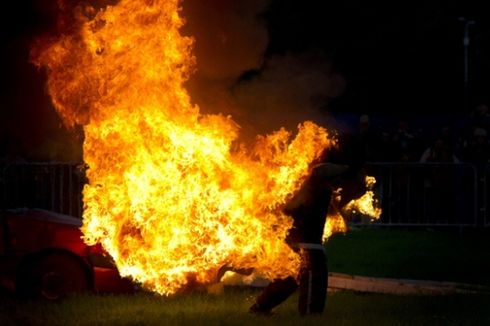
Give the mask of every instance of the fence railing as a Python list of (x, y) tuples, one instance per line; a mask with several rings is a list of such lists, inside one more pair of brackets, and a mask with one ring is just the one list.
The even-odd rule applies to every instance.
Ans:
[(483, 211), (484, 219), (484, 226), (489, 227), (490, 227), (490, 198), (489, 200), (490, 192), (490, 164), (487, 164), (485, 171), (485, 175), (484, 177), (481, 181), (483, 184), (482, 190), (483, 188), (482, 194), (483, 202), (481, 206), (481, 210)]
[[(383, 210), (379, 224), (390, 226), (483, 226), (490, 227), (490, 213), (488, 209), (488, 195), (490, 191), (490, 166), (489, 164), (483, 174), (479, 174), (473, 165), (462, 163), (369, 163), (366, 167), (368, 174), (375, 176), (378, 181), (374, 189)], [(15, 164), (0, 164), (0, 208), (34, 207), (46, 209), (74, 216), (81, 217), (83, 208), (82, 197), (82, 189), (86, 182), (84, 165), (79, 163), (17, 163)]]
[(386, 225), (393, 225), (460, 226), (478, 226), (484, 224), (484, 217), (481, 210), (486, 198), (482, 194), (482, 189), (477, 171), (473, 165), (465, 163), (369, 163), (367, 166), (368, 174), (374, 175), (378, 181), (375, 191), (380, 200), (383, 211), (380, 223)]
[(17, 163), (13, 164), (0, 164), (0, 208), (15, 208), (22, 207), (35, 208), (41, 208), (77, 217), (81, 217), (83, 208), (82, 199), (82, 189), (86, 181), (85, 176), (85, 169), (83, 164), (75, 163)]

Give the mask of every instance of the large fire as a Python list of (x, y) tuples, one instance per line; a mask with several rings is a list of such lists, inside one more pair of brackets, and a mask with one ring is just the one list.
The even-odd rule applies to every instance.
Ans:
[(84, 159), (89, 168), (87, 172), (88, 182), (83, 191), (84, 201), (83, 227), (84, 239), (88, 244), (101, 243), (114, 259), (121, 275), (131, 277), (147, 288), (162, 294), (173, 294), (191, 281), (204, 284), (214, 282), (220, 268), (225, 265), (237, 269), (254, 269), (256, 274), (269, 279), (295, 274), (299, 266), (299, 258), (285, 243), (284, 239), (292, 223), (291, 218), (281, 213), (281, 207), (306, 177), (310, 163), (325, 149), (336, 143), (328, 131), (311, 122), (303, 122), (295, 136), (283, 129), (266, 136), (258, 136), (254, 145), (247, 148), (237, 143), (239, 127), (229, 116), (200, 114), (183, 85), (195, 65), (191, 53), (192, 39), (178, 34), (183, 21), (179, 14), (179, 0), (122, 0), (116, 5), (98, 9), (87, 6), (75, 9), (75, 23), (59, 22), (70, 26), (58, 38), (39, 41), (32, 51), (32, 61), (46, 68), (48, 75), (48, 89), (57, 110), (67, 126), (82, 125), (84, 130)]

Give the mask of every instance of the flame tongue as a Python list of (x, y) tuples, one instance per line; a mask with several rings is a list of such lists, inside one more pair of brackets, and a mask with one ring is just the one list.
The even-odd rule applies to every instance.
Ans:
[(122, 275), (130, 276), (151, 290), (164, 294), (174, 293), (183, 287), (191, 278), (202, 283), (213, 282), (219, 268), (225, 265), (241, 268), (255, 268), (256, 273), (268, 278), (283, 277), (294, 274), (298, 268), (298, 256), (283, 242), (292, 220), (280, 212), (280, 207), (295, 190), (306, 175), (309, 163), (333, 143), (325, 129), (305, 121), (294, 140), (289, 132), (280, 130), (271, 135), (258, 137), (253, 149), (233, 146), (240, 128), (229, 118), (218, 115), (203, 115), (191, 104), (188, 93), (183, 87), (194, 60), (190, 53), (192, 40), (178, 34), (183, 22), (178, 14), (178, 0), (121, 0), (117, 6), (110, 6), (97, 12), (90, 8), (76, 8), (75, 15), (77, 26), (57, 39), (38, 42), (32, 53), (33, 62), (47, 68), (49, 92), (58, 111), (68, 126), (84, 124), (84, 159), (89, 167), (87, 174), (89, 182), (83, 190), (85, 208), (82, 228), (86, 243), (100, 242), (113, 257)]

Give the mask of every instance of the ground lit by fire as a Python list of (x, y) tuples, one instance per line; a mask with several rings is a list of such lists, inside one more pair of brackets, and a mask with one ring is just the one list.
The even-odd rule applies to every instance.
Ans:
[[(258, 136), (253, 146), (240, 145), (237, 140), (241, 128), (229, 116), (200, 114), (183, 85), (195, 65), (191, 51), (193, 39), (179, 35), (179, 29), (183, 24), (177, 0), (121, 0), (117, 5), (99, 9), (79, 7), (59, 19), (59, 36), (41, 38), (32, 50), (32, 62), (46, 69), (48, 76), (48, 89), (57, 110), (67, 126), (82, 125), (84, 130), (84, 160), (89, 168), (87, 174), (89, 182), (84, 189), (83, 231), (87, 244), (101, 243), (114, 259), (122, 275), (129, 276), (149, 289), (164, 294), (175, 293), (191, 281), (204, 284), (215, 282), (220, 268), (225, 265), (238, 269), (254, 268), (256, 275), (270, 279), (295, 274), (298, 268), (299, 258), (283, 241), (292, 223), (291, 218), (281, 213), (281, 207), (307, 176), (309, 164), (326, 149), (336, 144), (331, 132), (311, 122), (303, 122), (294, 133), (282, 129), (270, 135)], [(326, 229), (326, 235), (346, 226), (339, 214), (330, 220)]]

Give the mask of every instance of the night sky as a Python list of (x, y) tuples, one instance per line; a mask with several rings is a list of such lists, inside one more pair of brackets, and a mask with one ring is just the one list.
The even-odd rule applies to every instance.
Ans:
[[(263, 24), (269, 36), (262, 63), (271, 57), (289, 54), (319, 53), (331, 64), (333, 72), (343, 78), (345, 85), (343, 92), (325, 100), (324, 108), (332, 113), (367, 114), (391, 116), (405, 114), (419, 116), (421, 120), (425, 114), (447, 114), (451, 112), (466, 114), (476, 103), (489, 101), (487, 90), (490, 86), (490, 12), (483, 10), (481, 1), (415, 1), (393, 2), (389, 5), (380, 1), (347, 0), (343, 1), (291, 0), (276, 0), (268, 3), (256, 18)], [(43, 146), (67, 146), (70, 141), (80, 139), (78, 133), (65, 130), (45, 94), (43, 74), (28, 62), (29, 45), (35, 37), (52, 29), (56, 11), (56, 1), (25, 0), (3, 3), (1, 35), (0, 157), (21, 155), (29, 160), (42, 159), (68, 159), (76, 156), (76, 148), (58, 150), (51, 156), (38, 149)], [(463, 96), (463, 24), (458, 17), (465, 17), (476, 21), (470, 30), (471, 43), (469, 51), (470, 73), (470, 108), (465, 108)], [(237, 83), (260, 76), (265, 65), (258, 65), (242, 72), (237, 79)], [(66, 140), (59, 145), (59, 138)], [(69, 153), (65, 158), (61, 153)]]
[(489, 51), (490, 39), (489, 13), (481, 7), (481, 1), (412, 1), (394, 2), (390, 5), (380, 1), (302, 1), (300, 7), (297, 0), (274, 1), (267, 16), (271, 38), (268, 52), (301, 51), (309, 47), (322, 49), (331, 57), (336, 68), (344, 75), (348, 82), (348, 90), (331, 109), (359, 112), (390, 112), (394, 111), (417, 112), (435, 112), (462, 111), (463, 81), (463, 23), (457, 18), (462, 17), (475, 20), (476, 24), (470, 29), (471, 45), (469, 54), (473, 95), (473, 102), (486, 101), (489, 82), (490, 55)]

